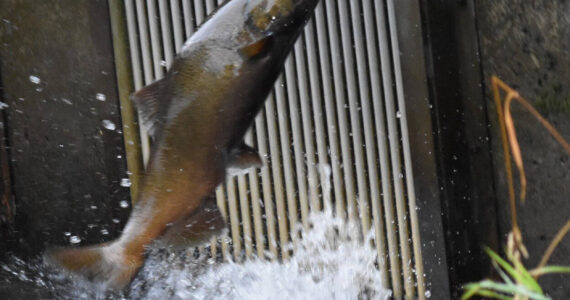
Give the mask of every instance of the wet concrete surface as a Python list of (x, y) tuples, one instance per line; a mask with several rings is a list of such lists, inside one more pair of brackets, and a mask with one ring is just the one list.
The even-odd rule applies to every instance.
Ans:
[[(492, 143), (497, 188), (500, 230), (503, 241), (510, 230), (510, 218), (508, 204), (508, 196), (500, 135), (490, 91), (490, 77), (495, 74), (518, 91), (522, 96), (528, 100), (555, 126), (566, 139), (570, 140), (570, 56), (570, 1), (517, 1), (475, 1), (477, 10), (482, 63), (490, 112)], [(525, 264), (530, 267), (536, 266), (556, 233), (570, 218), (570, 158), (535, 118), (513, 103), (513, 116), (523, 156), (528, 183), (527, 203), (518, 205), (519, 221), (525, 243), (531, 256)], [(544, 289), (554, 299), (566, 299), (570, 295), (569, 276), (551, 275), (539, 279)], [(551, 264), (570, 265), (570, 237), (566, 237), (549, 260)]]
[[(108, 3), (102, 0), (90, 1), (65, 0), (61, 1), (2, 0), (0, 4), (0, 68), (3, 87), (1, 99), (8, 106), (4, 108), (6, 132), (9, 149), (13, 191), (16, 207), (15, 222), (10, 233), (4, 237), (4, 245), (18, 253), (33, 255), (41, 252), (46, 245), (68, 245), (79, 238), (84, 245), (111, 239), (117, 235), (129, 213), (129, 208), (122, 208), (121, 201), (129, 201), (129, 189), (121, 186), (121, 179), (127, 177), (119, 104), (117, 93)], [(105, 121), (114, 123), (115, 131), (105, 127)]]

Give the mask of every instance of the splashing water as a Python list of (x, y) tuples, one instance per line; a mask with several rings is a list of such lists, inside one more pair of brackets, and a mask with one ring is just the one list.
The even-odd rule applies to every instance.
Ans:
[(311, 230), (301, 231), (303, 237), (299, 243), (292, 258), (283, 263), (255, 258), (240, 264), (231, 262), (203, 267), (209, 263), (204, 257), (201, 262), (187, 263), (179, 256), (165, 255), (159, 260), (160, 255), (153, 256), (147, 263), (135, 281), (131, 293), (134, 298), (158, 299), (166, 296), (175, 299), (365, 299), (388, 299), (391, 294), (389, 290), (382, 287), (381, 275), (375, 266), (376, 252), (370, 245), (369, 238), (366, 243), (359, 239), (358, 225), (346, 223), (341, 219), (333, 217), (330, 212), (312, 214), (310, 218)]
[(375, 267), (376, 252), (371, 245), (371, 233), (363, 240), (356, 224), (348, 223), (327, 211), (310, 214), (310, 230), (299, 230), (302, 237), (295, 250), (295, 254), (287, 261), (280, 262), (257, 258), (253, 258), (241, 264), (232, 262), (216, 263), (204, 256), (196, 258), (191, 253), (155, 248), (151, 249), (145, 265), (133, 282), (130, 291), (123, 293), (113, 293), (104, 290), (102, 286), (87, 282), (73, 275), (69, 275), (38, 262), (26, 263), (18, 259), (8, 265), (0, 265), (0, 276), (6, 274), (13, 279), (29, 283), (46, 290), (53, 296), (59, 299), (201, 299), (388, 299), (391, 295), (390, 291), (382, 287), (380, 271)]

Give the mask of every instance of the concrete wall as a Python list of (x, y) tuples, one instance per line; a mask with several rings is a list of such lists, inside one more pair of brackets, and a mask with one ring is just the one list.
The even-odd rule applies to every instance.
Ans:
[[(0, 2), (0, 65), (3, 87), (2, 99), (8, 106), (4, 109), (10, 155), (14, 197), (17, 205), (13, 235), (6, 239), (20, 252), (39, 253), (46, 244), (69, 245), (71, 236), (78, 236), (86, 244), (107, 240), (117, 234), (129, 213), (129, 208), (121, 208), (120, 201), (129, 201), (129, 190), (119, 184), (127, 176), (118, 97), (117, 92), (108, 4), (106, 0), (52, 0), (48, 1), (4, 0)], [(117, 130), (107, 130), (103, 125), (104, 120), (114, 123)]]
[[(490, 92), (490, 76), (494, 74), (516, 89), (537, 108), (551, 122), (555, 125), (566, 139), (570, 141), (570, 1), (551, 0), (545, 1), (512, 0), (495, 1), (475, 1), (479, 30), (482, 64), (488, 101), (489, 117), (492, 123), (492, 144), (499, 204), (499, 222), (502, 240), (510, 230), (508, 198), (501, 142)], [(518, 204), (519, 221), (530, 257), (526, 264), (532, 267), (536, 266), (546, 248), (556, 233), (570, 218), (570, 158), (529, 113), (514, 104), (513, 114), (525, 165), (528, 181), (528, 196), (525, 205)], [(540, 280), (547, 292), (555, 299), (566, 299), (570, 293), (569, 276), (550, 275)], [(566, 237), (551, 259), (550, 263), (570, 265), (570, 237)]]

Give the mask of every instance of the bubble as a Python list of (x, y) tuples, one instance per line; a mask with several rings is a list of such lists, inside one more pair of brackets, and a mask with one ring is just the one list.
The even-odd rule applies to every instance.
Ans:
[(108, 130), (114, 131), (116, 128), (116, 126), (112, 121), (108, 120), (103, 120), (102, 123), (103, 127)]
[(106, 101), (106, 95), (101, 93), (97, 93), (96, 95), (96, 99), (100, 101)]
[(81, 242), (81, 238), (80, 238), (77, 236), (71, 236), (69, 239), (70, 243), (73, 244), (77, 244)]
[(32, 75), (30, 75), (29, 78), (30, 82), (35, 83), (33, 84), (38, 84), (42, 81), (41, 80), (39, 77)]
[(122, 178), (120, 184), (123, 187), (130, 187), (132, 184), (129, 178)]
[(428, 298), (432, 297), (431, 296), (431, 291), (427, 290), (425, 293), (425, 297)]

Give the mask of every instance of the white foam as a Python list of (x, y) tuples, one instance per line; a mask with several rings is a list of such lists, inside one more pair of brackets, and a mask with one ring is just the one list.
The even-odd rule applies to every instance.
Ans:
[(164, 253), (151, 257), (135, 281), (131, 292), (132, 298), (149, 299), (159, 299), (168, 295), (173, 299), (389, 299), (390, 291), (382, 287), (380, 271), (375, 267), (376, 254), (369, 241), (363, 242), (359, 237), (358, 226), (333, 217), (330, 213), (311, 214), (310, 221), (313, 228), (305, 233), (292, 258), (283, 263), (255, 258), (240, 264), (231, 262), (209, 265), (205, 259), (189, 262), (187, 258)]

